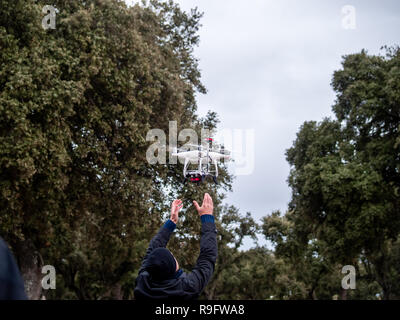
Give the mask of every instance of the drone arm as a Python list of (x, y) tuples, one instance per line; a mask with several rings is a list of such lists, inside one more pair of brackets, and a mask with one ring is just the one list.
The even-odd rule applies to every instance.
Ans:
[(184, 177), (186, 177), (187, 166), (189, 161), (189, 159), (187, 158), (185, 158), (184, 166), (183, 173)]
[(215, 167), (215, 177), (218, 177), (218, 168), (217, 161), (215, 158), (214, 161), (213, 160)]

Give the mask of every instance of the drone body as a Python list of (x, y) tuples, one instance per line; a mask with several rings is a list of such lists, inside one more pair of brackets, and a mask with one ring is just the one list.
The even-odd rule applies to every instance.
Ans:
[[(213, 181), (217, 184), (218, 170), (218, 161), (223, 160), (230, 160), (230, 152), (225, 149), (224, 146), (219, 146), (219, 149), (213, 148), (211, 145), (212, 139), (208, 137), (209, 144), (208, 146), (198, 145), (185, 145), (188, 146), (197, 148), (197, 150), (189, 150), (189, 151), (180, 149), (173, 153), (173, 155), (184, 161), (183, 175), (184, 177), (184, 183), (188, 180), (191, 182), (199, 183), (204, 181), (207, 178), (212, 177)], [(188, 170), (189, 164), (198, 164), (197, 169), (193, 170)]]

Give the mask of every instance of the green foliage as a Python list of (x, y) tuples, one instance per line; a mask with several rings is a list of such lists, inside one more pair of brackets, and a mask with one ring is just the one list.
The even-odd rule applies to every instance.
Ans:
[[(192, 48), (198, 43), (197, 31), (201, 14), (194, 10), (189, 14), (183, 12), (173, 2), (156, 2), (129, 8), (121, 1), (109, 0), (75, 1), (52, 1), (53, 5), (58, 9), (56, 30), (45, 30), (40, 26), (44, 15), (41, 11), (46, 2), (5, 1), (1, 2), (0, 23), (0, 160), (0, 187), (1, 191), (0, 232), (13, 247), (17, 258), (24, 254), (19, 249), (20, 243), (26, 240), (32, 241), (45, 263), (56, 267), (59, 279), (57, 292), (48, 292), (48, 297), (63, 298), (96, 299), (132, 297), (135, 276), (149, 240), (162, 223), (172, 198), (176, 196), (189, 200), (200, 198), (207, 186), (183, 189), (181, 185), (181, 165), (148, 165), (145, 156), (149, 144), (145, 139), (147, 131), (152, 128), (160, 128), (167, 132), (169, 120), (177, 120), (179, 128), (191, 127), (199, 131), (204, 120), (211, 126), (216, 125), (215, 116), (199, 120), (196, 115), (195, 91), (205, 92)], [(198, 217), (193, 208), (189, 208), (182, 219), (181, 234), (187, 235), (189, 246), (187, 250), (188, 262), (193, 263), (193, 254), (199, 244), (189, 240), (199, 229)], [(231, 178), (222, 168), (220, 189), (229, 190)], [(223, 196), (215, 186), (210, 190), (218, 206)]]
[[(316, 282), (310, 293), (325, 298), (341, 292), (337, 285), (329, 287), (325, 282), (339, 284), (336, 274), (339, 265), (355, 265), (360, 272), (361, 290), (349, 294), (348, 298), (398, 298), (397, 281), (400, 269), (395, 268), (398, 257), (397, 246), (400, 230), (398, 189), (400, 184), (399, 166), (400, 160), (400, 146), (398, 142), (400, 117), (400, 49), (387, 49), (387, 57), (367, 55), (366, 51), (344, 57), (343, 69), (334, 73), (332, 85), (337, 93), (336, 103), (333, 107), (336, 120), (326, 119), (319, 123), (312, 121), (303, 124), (292, 147), (287, 152), (287, 159), (292, 168), (288, 181), (292, 191), (292, 199), (289, 206), (289, 211), (283, 218), (276, 213), (264, 219), (263, 234), (276, 245), (276, 253), (294, 265), (300, 273), (295, 276), (309, 286), (312, 282)], [(335, 283), (326, 280), (328, 274), (334, 275)], [(326, 293), (317, 292), (323, 288), (328, 289)]]

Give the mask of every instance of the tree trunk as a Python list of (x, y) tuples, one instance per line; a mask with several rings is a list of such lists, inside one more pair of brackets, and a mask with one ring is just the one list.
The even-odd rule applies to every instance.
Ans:
[(386, 300), (391, 300), (391, 285), (387, 285), (387, 282), (385, 281), (384, 280), (383, 285), (381, 284), (383, 291), (383, 299)]
[(41, 271), (43, 264), (41, 256), (31, 241), (25, 240), (17, 245), (16, 251), (17, 259), (19, 262), (19, 266), (21, 274), (24, 280), (25, 289), (28, 299), (33, 300), (38, 300), (42, 298), (42, 286), (41, 281), (43, 276)]
[(341, 300), (347, 300), (347, 290), (342, 288), (341, 290), (340, 297)]
[(122, 300), (124, 299), (123, 293), (122, 286), (120, 283), (116, 283), (102, 295), (97, 298), (99, 300), (105, 299)]

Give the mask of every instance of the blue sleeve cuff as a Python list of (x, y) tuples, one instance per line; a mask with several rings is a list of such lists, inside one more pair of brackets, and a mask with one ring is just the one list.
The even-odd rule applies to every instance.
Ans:
[(214, 216), (212, 215), (203, 215), (199, 218), (201, 218), (201, 222), (204, 223), (206, 222), (210, 222), (214, 223)]
[(164, 228), (166, 228), (172, 232), (175, 230), (176, 226), (176, 225), (173, 221), (169, 219), (169, 221), (168, 219), (164, 225)]

